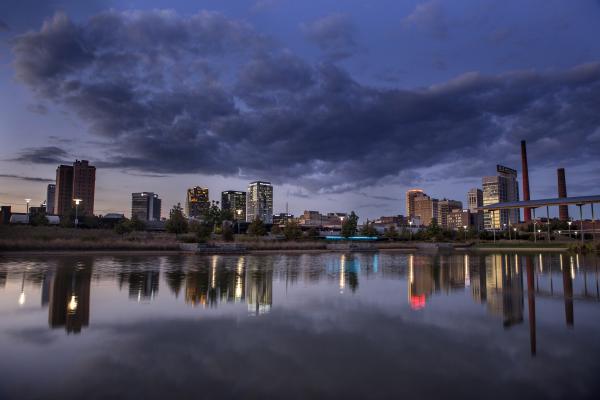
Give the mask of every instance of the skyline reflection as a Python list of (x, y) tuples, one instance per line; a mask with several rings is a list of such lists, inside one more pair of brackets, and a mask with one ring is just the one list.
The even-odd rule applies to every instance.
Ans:
[[(361, 292), (363, 284), (375, 280), (398, 282), (398, 296), (407, 300), (408, 308), (414, 313), (429, 308), (433, 299), (468, 292), (473, 303), (484, 305), (486, 313), (492, 318), (501, 320), (504, 328), (522, 324), (526, 315), (529, 326), (532, 356), (536, 354), (536, 298), (562, 299), (564, 303), (564, 320), (567, 327), (575, 326), (575, 303), (582, 301), (600, 301), (597, 257), (562, 254), (474, 254), (366, 254), (354, 253), (349, 254), (316, 254), (266, 256), (212, 256), (208, 257), (168, 256), (147, 259), (132, 257), (56, 257), (52, 263), (38, 260), (20, 265), (18, 259), (0, 260), (0, 293), (14, 289), (19, 297), (16, 302), (23, 306), (33, 301), (31, 292), (39, 292), (41, 308), (48, 307), (48, 323), (51, 328), (64, 328), (67, 333), (78, 333), (94, 324), (90, 319), (91, 296), (98, 283), (116, 284), (118, 291), (125, 291), (130, 301), (153, 303), (160, 292), (179, 301), (182, 292), (182, 302), (188, 307), (215, 308), (228, 305), (246, 304), (248, 315), (255, 316), (267, 314), (277, 307), (278, 299), (274, 285), (285, 286), (285, 292), (308, 285), (324, 285), (324, 290), (334, 290), (345, 296), (353, 296)], [(406, 296), (402, 294), (402, 281), (406, 282)], [(168, 291), (159, 291), (164, 284)]]

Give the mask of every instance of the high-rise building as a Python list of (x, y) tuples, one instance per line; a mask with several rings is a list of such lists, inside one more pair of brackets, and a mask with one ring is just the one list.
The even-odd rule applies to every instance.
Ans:
[(74, 206), (73, 199), (80, 199), (82, 200), (79, 206), (79, 215), (93, 215), (95, 194), (95, 183), (96, 167), (89, 165), (88, 160), (76, 160), (72, 166), (66, 165), (61, 165), (57, 168), (56, 179), (54, 209), (54, 213), (61, 216), (67, 214)]
[(161, 215), (161, 200), (158, 195), (152, 192), (142, 192), (138, 193), (132, 193), (131, 219), (135, 218), (141, 221), (160, 221)]
[(462, 210), (462, 202), (455, 200), (444, 199), (438, 201), (438, 223), (442, 228), (448, 229), (448, 222), (447, 218), (449, 213), (450, 213), (454, 210)]
[(222, 210), (229, 210), (235, 220), (244, 221), (246, 220), (246, 193), (242, 191), (223, 191), (221, 195), (221, 206)]
[(56, 185), (54, 184), (48, 184), (47, 188), (46, 205), (46, 213), (49, 215), (53, 215), (55, 211), (55, 201)]
[(73, 208), (73, 167), (68, 165), (61, 165), (57, 168), (56, 175), (55, 202), (55, 214), (62, 216), (67, 214)]
[(438, 217), (438, 213), (439, 209), (438, 204), (438, 200), (434, 199), (423, 193), (413, 196), (412, 203), (414, 208), (410, 211), (414, 214), (410, 218), (419, 218), (423, 226), (429, 226), (434, 219), (439, 223)]
[(474, 220), (474, 225), (477, 230), (483, 230), (483, 211), (478, 210), (478, 208), (483, 206), (483, 191), (478, 188), (473, 188), (468, 191), (468, 208)]
[[(517, 171), (508, 167), (497, 165), (498, 176), (488, 176), (483, 178), (483, 206), (504, 202), (511, 202), (519, 200), (519, 193), (517, 177)], [(519, 209), (513, 210), (497, 210), (484, 212), (484, 228), (487, 230), (497, 229), (502, 229), (508, 226), (519, 222)]]
[(265, 223), (272, 223), (273, 207), (273, 188), (270, 182), (256, 181), (250, 183), (248, 188), (246, 204), (247, 209), (246, 216), (246, 221), (251, 222), (258, 218)]
[(82, 200), (79, 206), (79, 211), (80, 215), (93, 215), (95, 194), (95, 187), (96, 167), (89, 165), (88, 160), (76, 160), (73, 166), (73, 198)]
[(209, 189), (197, 186), (187, 190), (186, 207), (186, 213), (188, 217), (193, 218), (202, 218), (206, 213), (210, 207), (209, 194)]
[(406, 214), (409, 219), (416, 217), (414, 212), (415, 208), (414, 199), (416, 196), (425, 195), (424, 191), (420, 189), (411, 189), (406, 192)]

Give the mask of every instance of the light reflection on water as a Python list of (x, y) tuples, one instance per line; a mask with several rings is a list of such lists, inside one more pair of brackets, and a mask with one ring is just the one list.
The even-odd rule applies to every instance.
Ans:
[[(326, 254), (219, 256), (93, 256), (5, 257), (0, 259), (0, 346), (6, 350), (0, 364), (0, 397), (51, 397), (58, 394), (65, 398), (87, 395), (83, 386), (47, 381), (53, 373), (39, 369), (57, 362), (57, 357), (75, 360), (80, 369), (76, 375), (94, 385), (98, 399), (111, 395), (153, 398), (187, 396), (193, 392), (189, 383), (199, 379), (217, 391), (212, 397), (304, 397), (308, 396), (349, 397), (395, 397), (402, 393), (434, 398), (436, 392), (413, 386), (427, 377), (438, 377), (436, 388), (450, 395), (476, 396), (455, 383), (456, 375), (462, 373), (483, 387), (500, 386), (488, 396), (500, 398), (513, 395), (591, 397), (599, 387), (593, 375), (600, 370), (600, 284), (597, 256), (550, 253), (463, 254), (332, 253)], [(333, 369), (346, 370), (348, 379), (361, 380), (353, 390), (323, 377)], [(141, 351), (153, 369), (130, 363)], [(395, 370), (404, 371), (401, 387), (382, 378), (396, 376)], [(112, 373), (121, 370), (135, 376), (127, 385)], [(312, 354), (310, 368), (296, 368), (307, 354)], [(245, 372), (243, 380), (227, 373), (239, 369)], [(462, 355), (472, 358), (470, 364), (460, 365)], [(270, 383), (263, 387), (255, 384), (263, 379)], [(303, 381), (305, 385), (293, 386), (294, 379)], [(25, 384), (32, 379), (41, 382), (33, 386)], [(551, 379), (563, 377), (560, 386)], [(190, 367), (197, 373), (188, 377)], [(184, 367), (186, 372), (171, 373)]]

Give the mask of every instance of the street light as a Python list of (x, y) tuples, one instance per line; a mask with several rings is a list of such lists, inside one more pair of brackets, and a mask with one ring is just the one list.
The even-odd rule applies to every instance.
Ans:
[(24, 199), (26, 202), (26, 211), (27, 223), (29, 223), (29, 205), (31, 201), (31, 199), (29, 198)]
[(78, 207), (79, 205), (82, 201), (82, 199), (73, 199), (74, 203), (75, 201), (76, 207), (75, 219), (74, 223), (76, 228), (78, 225)]
[(236, 210), (237, 216), (237, 226), (238, 236), (240, 233), (240, 227), (239, 222), (240, 216), (242, 212), (241, 208)]
[(541, 229), (538, 229), (538, 235), (539, 233), (541, 237)]
[(569, 238), (571, 238), (571, 227), (572, 221), (568, 221), (567, 223), (569, 228)]
[(517, 228), (513, 228), (514, 235), (515, 241), (517, 238)]
[(467, 237), (467, 233), (466, 228), (467, 230), (467, 225), (464, 225), (463, 227), (465, 240), (466, 243)]
[(412, 240), (412, 226), (413, 222), (411, 219), (409, 222), (409, 228), (410, 240)]

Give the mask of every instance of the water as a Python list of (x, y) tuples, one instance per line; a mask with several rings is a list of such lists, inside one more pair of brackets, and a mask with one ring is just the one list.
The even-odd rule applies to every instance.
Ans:
[(215, 256), (56, 256), (0, 257), (0, 399), (213, 398), (351, 398), (599, 398), (600, 318), (599, 259), (593, 256), (548, 254), (504, 254), (484, 255), (459, 253), (436, 255), (390, 253)]

